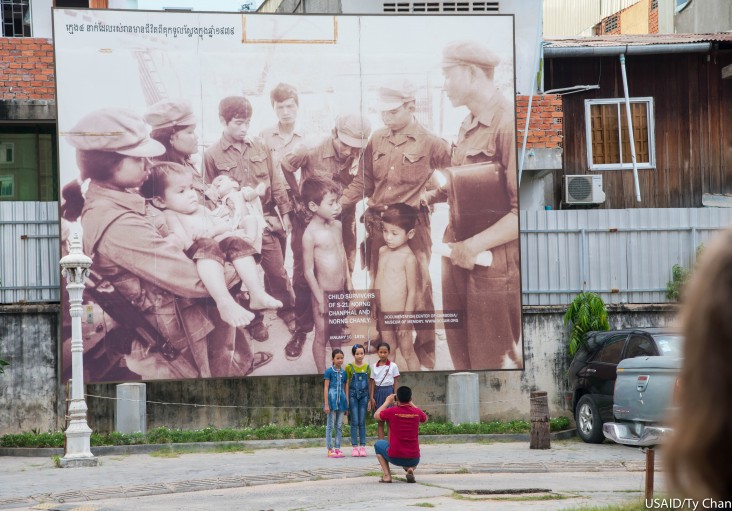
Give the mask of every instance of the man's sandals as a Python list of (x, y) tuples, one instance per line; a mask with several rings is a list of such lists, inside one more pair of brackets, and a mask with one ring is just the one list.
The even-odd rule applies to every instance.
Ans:
[(412, 468), (405, 468), (406, 474), (406, 481), (409, 483), (415, 483), (416, 481), (413, 470), (415, 470)]
[(259, 351), (252, 354), (252, 360), (250, 368), (245, 372), (243, 376), (247, 376), (257, 369), (269, 363), (273, 359), (273, 355), (268, 352)]

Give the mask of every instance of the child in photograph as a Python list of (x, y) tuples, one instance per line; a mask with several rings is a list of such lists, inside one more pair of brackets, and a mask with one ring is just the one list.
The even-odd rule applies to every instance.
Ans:
[(152, 166), (150, 176), (140, 189), (142, 195), (150, 200), (154, 206), (163, 211), (170, 232), (169, 239), (185, 250), (186, 255), (195, 261), (202, 281), (214, 300), (224, 321), (236, 327), (245, 326), (254, 318), (253, 314), (233, 301), (226, 299), (230, 294), (224, 283), (221, 269), (225, 260), (232, 263), (242, 281), (242, 290), (249, 293), (252, 309), (277, 309), (283, 304), (266, 293), (258, 277), (257, 264), (258, 253), (253, 246), (237, 235), (229, 221), (216, 216), (198, 202), (198, 196), (193, 184), (193, 176), (191, 170), (177, 163), (161, 162)]
[(318, 372), (323, 372), (325, 364), (325, 345), (330, 341), (331, 347), (339, 348), (342, 329), (327, 324), (326, 309), (326, 293), (331, 292), (341, 293), (351, 288), (350, 275), (342, 239), (341, 223), (337, 219), (341, 211), (338, 185), (329, 178), (313, 177), (303, 181), (300, 192), (302, 199), (314, 216), (303, 233), (303, 251), (304, 273), (311, 290), (315, 330), (315, 335), (312, 351)]
[[(395, 393), (397, 388), (398, 379), (400, 375), (397, 364), (389, 359), (391, 348), (389, 344), (385, 342), (381, 342), (377, 348), (377, 353), (379, 360), (371, 366), (371, 378), (369, 384), (369, 391), (372, 410), (377, 410), (385, 402), (387, 397)], [(384, 421), (379, 420), (377, 429), (378, 435), (378, 439), (384, 439)]]
[(370, 365), (364, 363), (365, 347), (360, 344), (354, 344), (351, 349), (355, 362), (347, 364), (346, 369), (347, 378), (346, 387), (346, 394), (349, 400), (349, 418), (352, 448), (352, 457), (366, 457), (366, 451), (366, 413), (371, 407), (369, 400), (369, 377), (371, 373)]
[[(414, 313), (418, 292), (418, 274), (419, 270), (417, 260), (408, 243), (415, 233), (415, 226), (418, 212), (415, 208), (403, 203), (389, 205), (381, 218), (383, 238), (385, 245), (380, 248), (378, 266), (374, 287), (380, 291), (379, 313), (378, 318), (382, 340), (397, 346), (406, 362), (408, 370), (417, 372), (420, 368), (420, 362), (414, 350), (413, 331), (412, 325), (403, 319), (398, 323), (386, 321), (385, 317), (390, 314), (399, 315)], [(395, 352), (390, 359), (395, 361)]]
[[(344, 389), (346, 385), (346, 372), (342, 367), (344, 360), (343, 350), (337, 349), (332, 350), (332, 366), (325, 371), (324, 376), (324, 410), (327, 415), (326, 436), (326, 442), (328, 451), (327, 456), (330, 458), (343, 458), (344, 456), (340, 449), (342, 434), (343, 418), (348, 409), (348, 403)], [(335, 441), (333, 442), (332, 435), (335, 427)]]
[(232, 224), (238, 231), (243, 239), (252, 245), (260, 253), (262, 246), (262, 237), (266, 224), (260, 199), (265, 193), (267, 189), (265, 183), (259, 183), (255, 188), (247, 187), (240, 188), (239, 183), (228, 175), (220, 175), (211, 182), (211, 186), (215, 191), (224, 216), (229, 218)]

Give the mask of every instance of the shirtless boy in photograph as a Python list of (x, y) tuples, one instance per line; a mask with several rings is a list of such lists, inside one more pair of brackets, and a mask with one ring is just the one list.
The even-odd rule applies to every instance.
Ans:
[(351, 288), (350, 275), (342, 237), (341, 222), (337, 220), (341, 212), (339, 201), (339, 186), (329, 178), (313, 177), (302, 181), (300, 193), (303, 201), (314, 216), (303, 234), (303, 257), (305, 277), (312, 292), (315, 335), (313, 346), (313, 355), (318, 372), (324, 372), (326, 363), (325, 358), (326, 345), (330, 340), (331, 348), (340, 348), (341, 341), (333, 339), (343, 330), (327, 324), (326, 292), (342, 292)]

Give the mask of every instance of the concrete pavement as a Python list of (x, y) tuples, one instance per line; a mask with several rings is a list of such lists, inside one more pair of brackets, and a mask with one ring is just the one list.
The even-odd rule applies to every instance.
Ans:
[[(399, 470), (394, 470), (395, 483), (391, 485), (378, 484), (378, 464), (371, 448), (367, 458), (351, 458), (348, 447), (345, 459), (327, 459), (323, 447), (292, 447), (280, 440), (280, 448), (251, 449), (235, 452), (202, 452), (160, 455), (142, 454), (100, 456), (100, 466), (92, 468), (57, 469), (51, 458), (0, 457), (0, 509), (40, 509), (112, 511), (193, 509), (200, 510), (255, 509), (403, 509), (412, 506), (467, 510), (490, 509), (568, 509), (579, 506), (602, 505), (643, 498), (645, 456), (640, 450), (609, 443), (590, 445), (576, 439), (553, 441), (550, 450), (530, 450), (527, 442), (428, 443), (422, 445), (422, 462), (417, 471), (417, 484), (406, 485)], [(661, 474), (656, 474), (657, 488), (662, 487)]]

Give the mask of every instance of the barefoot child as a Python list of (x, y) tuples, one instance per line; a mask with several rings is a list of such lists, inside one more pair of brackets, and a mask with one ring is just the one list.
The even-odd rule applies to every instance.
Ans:
[[(404, 203), (391, 204), (382, 215), (382, 231), (385, 244), (379, 251), (378, 267), (375, 280), (375, 288), (380, 290), (379, 316), (380, 330), (383, 341), (394, 344), (399, 350), (406, 361), (408, 370), (417, 372), (420, 368), (420, 363), (414, 349), (413, 332), (411, 323), (404, 322), (398, 325), (386, 324), (384, 320), (384, 314), (409, 314), (414, 312), (418, 291), (418, 265), (417, 260), (408, 243), (415, 233), (417, 210)], [(395, 361), (395, 352), (391, 359)]]
[[(324, 376), (324, 410), (327, 415), (326, 436), (326, 441), (328, 452), (327, 456), (330, 458), (343, 458), (344, 456), (340, 449), (343, 420), (345, 413), (348, 409), (348, 403), (344, 389), (346, 384), (346, 372), (342, 368), (344, 357), (343, 351), (335, 348), (332, 352), (332, 366), (325, 371)], [(333, 445), (332, 434), (335, 426), (335, 442)]]
[[(390, 361), (389, 357), (391, 349), (390, 345), (385, 342), (381, 342), (377, 348), (377, 352), (379, 359), (376, 363), (371, 366), (371, 377), (369, 384), (370, 399), (372, 407), (371, 409), (375, 411), (385, 402), (386, 398), (396, 392), (398, 379), (400, 374), (396, 363)], [(378, 435), (378, 439), (384, 439), (384, 420), (379, 420), (377, 429)]]
[(364, 345), (354, 344), (351, 351), (354, 357), (354, 363), (349, 363), (346, 367), (347, 380), (346, 385), (346, 394), (349, 400), (349, 418), (352, 447), (352, 457), (366, 457), (366, 433), (365, 435), (366, 412), (372, 408), (369, 399), (369, 377), (371, 373), (370, 365), (364, 363), (365, 351)]
[(312, 300), (315, 329), (315, 336), (312, 350), (317, 370), (321, 373), (325, 368), (325, 355), (326, 345), (329, 340), (332, 348), (340, 348), (341, 342), (330, 339), (338, 329), (327, 324), (325, 296), (328, 292), (341, 292), (351, 288), (350, 278), (345, 251), (342, 239), (341, 223), (337, 219), (341, 212), (341, 207), (338, 201), (339, 186), (329, 178), (313, 177), (303, 180), (300, 192), (302, 199), (314, 216), (303, 233), (303, 254), (304, 274), (312, 293)]
[(242, 281), (242, 290), (248, 291), (250, 296), (250, 307), (254, 309), (272, 309), (281, 307), (282, 303), (265, 292), (257, 273), (256, 250), (233, 231), (230, 222), (213, 215), (211, 211), (199, 204), (191, 170), (177, 163), (161, 162), (152, 166), (150, 176), (140, 189), (142, 195), (151, 200), (152, 204), (163, 211), (170, 232), (169, 239), (183, 248), (188, 256), (195, 261), (202, 281), (214, 300), (224, 321), (235, 327), (246, 326), (254, 318), (253, 314), (239, 305), (233, 298), (225, 286), (221, 269), (225, 259), (232, 263)]

